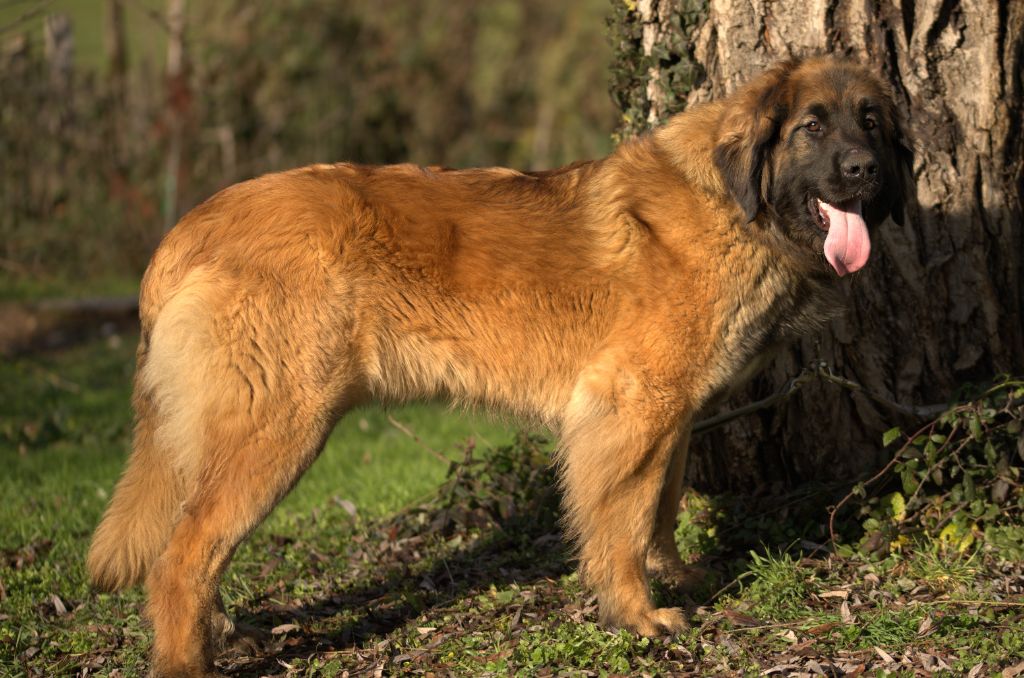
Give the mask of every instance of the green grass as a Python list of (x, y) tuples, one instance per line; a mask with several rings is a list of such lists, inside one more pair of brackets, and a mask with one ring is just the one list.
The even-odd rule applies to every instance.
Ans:
[[(46, 14), (66, 14), (71, 21), (74, 39), (75, 57), (77, 64), (86, 68), (104, 71), (106, 3), (99, 0), (57, 0), (47, 3), (26, 0), (21, 2), (15, 1), (0, 6), (0, 27), (17, 25), (16, 31), (28, 34), (30, 38), (41, 47), (43, 21)], [(125, 3), (126, 36), (128, 40), (129, 58), (140, 61), (145, 60), (159, 64), (163, 64), (166, 47), (166, 33), (142, 8), (163, 18), (166, 4), (157, 0), (140, 0)], [(45, 3), (45, 12), (37, 14), (32, 11)], [(31, 12), (32, 16), (23, 21), (19, 21)]]
[[(127, 455), (131, 429), (130, 390), (136, 337), (94, 342), (62, 352), (0, 362), (0, 497), (0, 592), (0, 613), (8, 618), (0, 622), (0, 669), (12, 648), (20, 653), (34, 646), (33, 634), (48, 626), (55, 593), (69, 609), (93, 598), (85, 582), (83, 559), (89, 536), (100, 516)], [(297, 520), (323, 511), (338, 516), (337, 532), (346, 535), (352, 529), (341, 501), (351, 502), (361, 517), (381, 516), (433, 493), (444, 479), (449, 466), (424, 449), (424, 445), (453, 459), (462, 457), (460, 445), (469, 438), (500, 444), (512, 438), (508, 425), (487, 418), (450, 412), (437, 405), (412, 405), (390, 409), (367, 408), (349, 414), (337, 427), (320, 458), (260, 530), (255, 540), (295, 526)], [(96, 631), (68, 627), (38, 652), (41, 659), (50, 651), (61, 656), (94, 647)], [(97, 596), (101, 617), (120, 625), (125, 617), (138, 622), (138, 593), (121, 596)], [(418, 443), (387, 421), (389, 416), (417, 434)]]
[(0, 272), (0, 302), (36, 302), (48, 299), (79, 299), (93, 297), (133, 297), (138, 295), (139, 287), (139, 275), (95, 275), (85, 279), (72, 279), (65, 275), (58, 274), (44, 277), (40, 276), (15, 276)]
[[(0, 547), (4, 548), (49, 534), (69, 507), (75, 507), (76, 526), (83, 529), (94, 523), (107, 499), (127, 455), (131, 422), (130, 387), (136, 338), (132, 337), (87, 345), (50, 356), (25, 358), (0, 364), (0, 461), (8, 471), (0, 479), (0, 489), (9, 500), (0, 505), (0, 524), (10, 526), (0, 534)], [(440, 406), (415, 404), (391, 409), (365, 408), (350, 413), (340, 422), (322, 454), (288, 498), (278, 507), (274, 520), (308, 512), (327, 503), (346, 499), (368, 516), (380, 516), (432, 493), (444, 478), (449, 467), (423, 446), (455, 459), (461, 457), (460, 444), (470, 438), (493, 445), (507, 442), (512, 435), (508, 424), (482, 416), (447, 411)], [(417, 435), (418, 442), (389, 422), (389, 416)]]
[[(430, 452), (435, 451), (453, 460), (462, 458), (462, 445), (469, 439), (485, 444), (506, 444), (512, 437), (508, 424), (479, 415), (448, 411), (438, 405), (413, 404), (387, 410), (375, 407), (356, 410), (345, 417), (330, 438), (322, 455), (277, 510), (278, 516), (304, 514), (328, 501), (348, 500), (368, 516), (381, 516), (432, 495), (445, 477), (449, 466)], [(422, 444), (416, 442), (389, 421), (389, 417), (416, 434)]]
[[(784, 506), (791, 517), (784, 520), (749, 497), (689, 495), (676, 537), (682, 551), (719, 575), (693, 602), (671, 588), (655, 586), (660, 604), (686, 606), (693, 627), (679, 636), (647, 639), (598, 627), (595, 600), (577, 576), (559, 533), (551, 470), (545, 467), (546, 445), (513, 434), (503, 424), (477, 416), (458, 416), (435, 406), (409, 406), (386, 412), (371, 408), (348, 415), (296, 490), (239, 550), (223, 581), (224, 599), (240, 621), (274, 633), (259, 655), (225, 654), (219, 667), (231, 675), (335, 676), (344, 671), (393, 674), (516, 675), (755, 675), (780, 664), (809, 672), (811, 660), (826, 668), (880, 675), (911, 675), (928, 667), (938, 675), (962, 675), (981, 663), (981, 675), (992, 675), (1024, 658), (1024, 567), (987, 552), (961, 555), (934, 541), (911, 542), (882, 560), (802, 551), (794, 546), (793, 533), (818, 538), (804, 514), (820, 514), (822, 504), (810, 488), (801, 500), (766, 497), (767, 506)], [(144, 597), (138, 590), (112, 595), (91, 592), (82, 563), (89, 539), (124, 461), (130, 432), (129, 390), (134, 347), (132, 339), (97, 341), (75, 349), (0, 363), (0, 599), (0, 675), (120, 674), (143, 675), (150, 638), (140, 614)], [(467, 462), (463, 440), (473, 436), (482, 450)], [(388, 414), (422, 439), (417, 443), (387, 420)], [(459, 462), (451, 465), (421, 448), (425, 445)]]

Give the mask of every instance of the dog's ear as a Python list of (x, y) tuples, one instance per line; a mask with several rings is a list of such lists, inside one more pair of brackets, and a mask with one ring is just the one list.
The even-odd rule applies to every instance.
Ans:
[(903, 226), (905, 222), (905, 216), (917, 202), (916, 183), (913, 172), (914, 158), (913, 141), (907, 133), (897, 114), (894, 111), (892, 134), (890, 142), (894, 153), (892, 173), (894, 180), (890, 213), (892, 220), (898, 225)]
[(775, 67), (764, 73), (725, 101), (725, 110), (719, 126), (717, 141), (712, 154), (714, 164), (727, 191), (743, 210), (748, 222), (753, 221), (766, 200), (770, 182), (767, 176), (770, 152), (778, 137), (780, 127), (787, 114), (785, 87), (789, 74), (797, 67), (797, 62), (791, 61)]

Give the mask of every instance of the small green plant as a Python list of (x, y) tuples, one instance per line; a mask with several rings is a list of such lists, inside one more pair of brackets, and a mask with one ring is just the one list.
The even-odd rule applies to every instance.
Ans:
[(771, 553), (761, 554), (751, 551), (749, 571), (752, 581), (744, 588), (744, 598), (756, 604), (760, 611), (767, 616), (774, 619), (789, 619), (802, 613), (808, 592), (807, 572), (797, 566), (797, 561), (786, 552), (775, 556)]
[(1018, 560), (1024, 557), (1024, 486), (1021, 482), (1021, 463), (1024, 457), (1024, 380), (1004, 378), (966, 403), (956, 405), (908, 437), (898, 427), (887, 431), (882, 439), (885, 446), (903, 440), (892, 461), (874, 479), (888, 478), (890, 492), (877, 496), (868, 496), (865, 482), (855, 487), (850, 496), (865, 497), (860, 509), (864, 533), (859, 543), (861, 551), (877, 557), (903, 549), (919, 535), (934, 540), (944, 552), (966, 554), (977, 548), (997, 549), (1004, 558)]
[(433, 500), (412, 510), (420, 515), (412, 524), (404, 516), (395, 527), (402, 530), (420, 530), (419, 525), (427, 525), (429, 531), (449, 536), (461, 530), (497, 527), (507, 531), (512, 527), (525, 527), (524, 536), (535, 536), (558, 531), (559, 502), (553, 467), (550, 463), (550, 444), (545, 437), (520, 432), (511, 444), (495, 448), (484, 455), (479, 455), (472, 440), (464, 445), (464, 459), (450, 461), (445, 482)]
[(588, 669), (599, 669), (603, 673), (630, 674), (634, 655), (644, 656), (650, 648), (652, 641), (627, 632), (609, 633), (590, 621), (582, 624), (568, 623), (561, 624), (553, 629), (549, 628), (523, 634), (511, 657), (512, 664), (521, 670), (532, 672), (545, 667)]

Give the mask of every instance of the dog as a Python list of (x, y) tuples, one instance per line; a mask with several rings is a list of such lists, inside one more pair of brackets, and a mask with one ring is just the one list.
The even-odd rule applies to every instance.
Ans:
[(774, 348), (823, 325), (838, 309), (837, 280), (865, 266), (871, 249), (871, 231), (890, 216), (901, 224), (912, 155), (892, 98), (882, 81), (862, 66), (825, 57), (779, 63), (723, 100), (693, 107), (647, 135), (623, 143), (607, 158), (544, 172), (323, 164), (261, 177), (227, 188), (189, 212), (160, 244), (144, 276), (140, 296), (141, 331), (133, 398), (136, 420), (131, 456), (89, 550), (88, 569), (97, 588), (115, 590), (145, 581), (154, 635), (151, 670), (155, 676), (211, 676), (219, 642), (233, 632), (217, 584), (236, 547), (266, 516), (316, 458), (335, 423), (350, 409), (368, 401), (401, 402), (428, 397), (495, 409), (547, 423), (561, 441), (555, 460), (563, 490), (566, 532), (576, 545), (583, 579), (597, 594), (601, 623), (647, 635), (679, 632), (687, 623), (680, 609), (654, 607), (648, 576), (686, 585), (689, 575), (673, 540), (693, 415), (753, 373)]

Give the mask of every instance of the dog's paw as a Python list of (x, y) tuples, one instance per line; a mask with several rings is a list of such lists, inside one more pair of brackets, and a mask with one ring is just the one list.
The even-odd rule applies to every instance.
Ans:
[(659, 637), (667, 635), (674, 635), (688, 628), (689, 624), (680, 608), (652, 608), (645, 610), (638, 610), (622, 618), (612, 621), (606, 621), (604, 625), (608, 627), (625, 629), (643, 636), (652, 637)]
[(651, 621), (653, 624), (653, 632), (641, 632), (645, 635), (652, 636), (671, 635), (675, 635), (689, 628), (689, 624), (680, 608), (656, 608), (650, 616)]
[(234, 631), (225, 638), (224, 654), (243, 656), (255, 656), (264, 652), (272, 637), (264, 630), (244, 624), (236, 624)]
[(215, 670), (203, 670), (194, 668), (170, 669), (164, 668), (157, 666), (153, 666), (147, 674), (147, 678), (227, 678), (226, 675)]
[(271, 637), (266, 631), (243, 623), (236, 623), (224, 613), (218, 611), (213, 613), (211, 621), (212, 640), (215, 654), (223, 656), (252, 656), (260, 654), (265, 648)]

